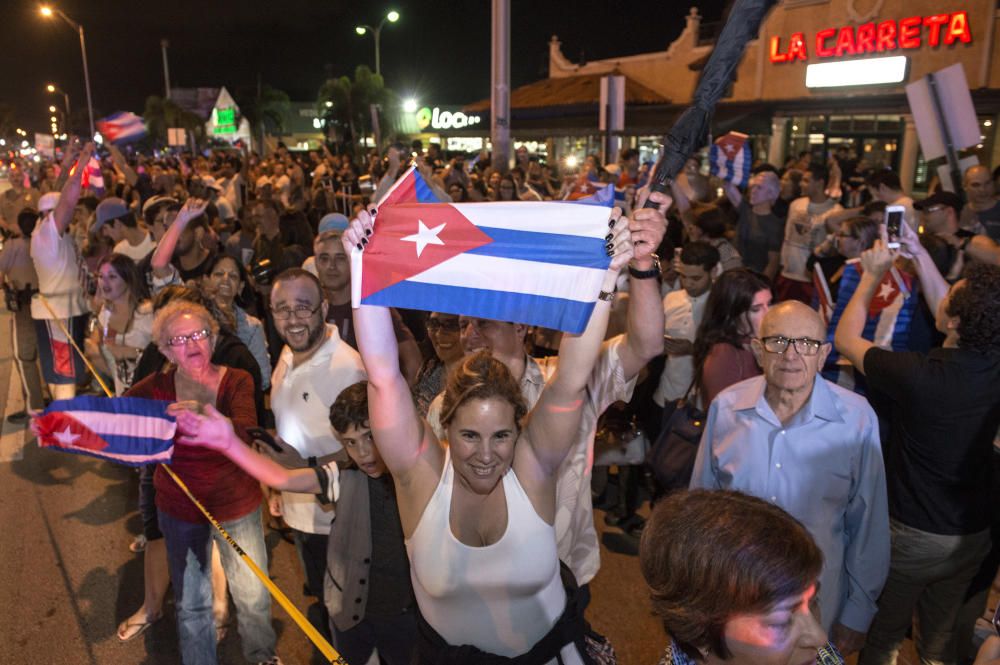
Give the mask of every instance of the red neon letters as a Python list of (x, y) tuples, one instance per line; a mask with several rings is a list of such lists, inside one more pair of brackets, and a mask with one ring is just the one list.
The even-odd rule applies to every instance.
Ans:
[[(815, 54), (818, 58), (828, 58), (891, 52), (900, 49), (908, 50), (921, 48), (925, 43), (931, 47), (950, 46), (959, 42), (965, 44), (973, 43), (967, 12), (963, 10), (947, 14), (938, 14), (925, 17), (916, 16), (904, 18), (898, 21), (890, 20), (853, 26), (823, 29), (816, 33), (813, 41)], [(769, 47), (769, 58), (772, 63), (779, 63), (808, 60), (808, 51), (804, 33), (796, 32), (789, 37), (787, 50), (782, 48), (782, 38), (778, 36), (771, 37)]]

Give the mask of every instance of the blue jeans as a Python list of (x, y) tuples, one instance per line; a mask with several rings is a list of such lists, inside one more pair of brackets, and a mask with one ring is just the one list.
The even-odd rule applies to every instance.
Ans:
[[(181, 655), (184, 665), (216, 665), (216, 634), (212, 609), (211, 560), (211, 543), (214, 538), (219, 546), (224, 571), (237, 611), (237, 621), (244, 657), (251, 662), (267, 661), (275, 655), (276, 636), (271, 624), (270, 593), (212, 525), (186, 522), (159, 511), (159, 526), (165, 537), (171, 580), (174, 588)], [(242, 518), (222, 523), (223, 527), (261, 569), (267, 571), (268, 565), (259, 508)]]

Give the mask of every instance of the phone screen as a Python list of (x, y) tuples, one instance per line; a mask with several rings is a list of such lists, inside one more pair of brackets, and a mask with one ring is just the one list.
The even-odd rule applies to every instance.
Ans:
[(903, 213), (899, 210), (886, 210), (886, 221), (888, 241), (888, 247), (892, 249), (896, 249), (900, 247), (900, 237), (901, 225), (903, 221)]

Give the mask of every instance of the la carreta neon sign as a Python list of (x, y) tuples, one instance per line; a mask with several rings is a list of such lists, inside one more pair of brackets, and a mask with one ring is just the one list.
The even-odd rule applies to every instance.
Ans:
[[(817, 32), (812, 41), (814, 52), (818, 58), (830, 58), (891, 52), (901, 49), (918, 49), (926, 44), (933, 48), (961, 43), (968, 44), (973, 41), (967, 12), (963, 10), (951, 13), (937, 14), (925, 17), (917, 16), (858, 25), (824, 29)], [(809, 49), (804, 32), (797, 32), (788, 37), (787, 48), (779, 35), (770, 39), (769, 58), (772, 63), (780, 63), (809, 60)]]

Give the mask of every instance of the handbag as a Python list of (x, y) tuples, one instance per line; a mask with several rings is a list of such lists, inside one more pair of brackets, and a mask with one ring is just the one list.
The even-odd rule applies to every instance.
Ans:
[(647, 463), (655, 480), (663, 491), (685, 489), (689, 486), (700, 441), (705, 423), (705, 413), (694, 405), (694, 400), (690, 398), (695, 383), (693, 380), (684, 396), (674, 403), (672, 412), (665, 414), (665, 422), (655, 442), (651, 447), (647, 456)]

